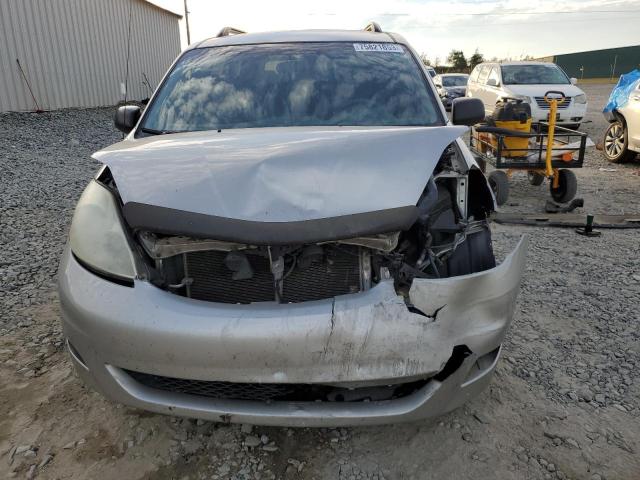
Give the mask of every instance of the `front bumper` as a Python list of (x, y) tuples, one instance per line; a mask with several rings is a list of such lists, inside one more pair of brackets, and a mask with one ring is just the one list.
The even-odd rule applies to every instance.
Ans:
[[(216, 304), (176, 296), (139, 280), (132, 288), (105, 281), (81, 267), (67, 249), (64, 254), (59, 275), (59, 290), (63, 316), (63, 326), (78, 373), (88, 384), (114, 400), (146, 410), (213, 420), (271, 425), (326, 426), (389, 423), (435, 416), (455, 408), (487, 387), (498, 358), (500, 346), (513, 315), (528, 243), (525, 237), (499, 267), (484, 272), (452, 278), (414, 280), (410, 295), (415, 307), (427, 315), (410, 312), (394, 291), (392, 282), (383, 282), (365, 292), (322, 301), (283, 305), (269, 303), (245, 305)], [(310, 402), (227, 400), (154, 389), (135, 381), (127, 370), (180, 379), (234, 382), (247, 384), (280, 383), (338, 385), (354, 388), (398, 383), (430, 378), (423, 387), (409, 395), (393, 400), (361, 402)], [(471, 352), (447, 378), (432, 378), (447, 365), (455, 346), (464, 346)]]

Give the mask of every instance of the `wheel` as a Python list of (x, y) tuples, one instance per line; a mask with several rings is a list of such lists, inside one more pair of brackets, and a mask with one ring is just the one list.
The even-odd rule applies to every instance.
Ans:
[(636, 153), (628, 149), (628, 142), (626, 125), (624, 123), (618, 120), (609, 125), (604, 136), (603, 154), (611, 163), (625, 163), (633, 160), (636, 154)]
[(494, 170), (489, 173), (488, 180), (491, 187), (493, 191), (498, 205), (503, 205), (507, 201), (509, 193), (509, 182), (506, 173), (500, 170)]
[(538, 186), (542, 184), (545, 178), (545, 176), (537, 172), (531, 171), (527, 171), (528, 180), (531, 185)]
[(575, 175), (571, 170), (563, 169), (558, 171), (558, 189), (553, 189), (553, 181), (550, 181), (550, 194), (555, 201), (561, 203), (566, 203), (571, 201), (575, 197), (577, 190), (577, 179)]

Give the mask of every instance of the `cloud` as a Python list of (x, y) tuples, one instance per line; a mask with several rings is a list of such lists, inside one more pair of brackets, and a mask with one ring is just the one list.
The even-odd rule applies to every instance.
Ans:
[[(444, 58), (452, 48), (461, 49), (469, 56), (477, 47), (488, 56), (517, 56), (523, 54), (541, 55), (626, 45), (638, 44), (637, 26), (640, 21), (640, 0), (565, 0), (560, 3), (555, 0), (542, 0), (534, 3), (529, 0), (489, 0), (485, 1), (441, 0), (420, 1), (416, 0), (325, 0), (321, 2), (303, 2), (291, 0), (254, 1), (240, 0), (225, 3), (222, 9), (218, 3), (207, 0), (189, 0), (193, 41), (214, 36), (221, 27), (229, 25), (251, 31), (291, 30), (320, 28), (353, 29), (363, 28), (369, 21), (378, 21), (383, 29), (403, 34), (417, 51)], [(629, 13), (591, 14), (582, 12), (597, 10), (615, 10)], [(575, 12), (579, 13), (537, 15), (531, 12)], [(585, 35), (585, 30), (597, 32), (597, 35)], [(473, 15), (469, 14), (502, 14), (498, 15)]]
[(178, 64), (152, 106), (144, 126), (151, 129), (173, 131), (296, 125), (415, 125), (434, 124), (440, 120), (435, 104), (427, 97), (424, 80), (415, 64), (406, 53), (372, 52), (358, 52), (349, 44), (323, 47), (324, 54), (318, 55), (316, 44), (299, 46), (265, 46), (225, 47), (189, 51)]

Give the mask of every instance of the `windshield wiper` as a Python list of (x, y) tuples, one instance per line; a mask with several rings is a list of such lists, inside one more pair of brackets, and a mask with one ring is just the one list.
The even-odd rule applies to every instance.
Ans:
[(148, 134), (155, 135), (161, 135), (174, 133), (178, 133), (179, 132), (168, 130), (158, 130), (141, 127), (140, 130), (141, 131)]

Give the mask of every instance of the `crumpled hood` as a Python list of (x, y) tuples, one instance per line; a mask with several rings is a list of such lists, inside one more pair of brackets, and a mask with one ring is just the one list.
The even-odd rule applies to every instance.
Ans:
[(267, 222), (287, 222), (318, 219), (383, 210), (416, 204), (444, 149), (465, 131), (468, 127), (444, 126), (440, 127), (301, 127), (246, 129), (184, 133), (149, 137), (140, 139), (129, 138), (96, 153), (92, 156), (109, 167), (124, 203), (133, 202), (234, 219)]

